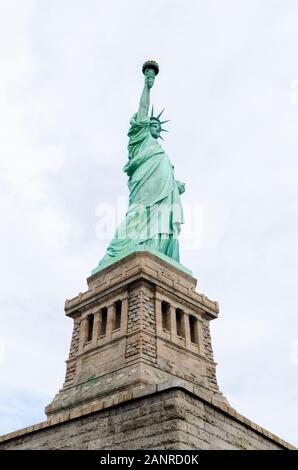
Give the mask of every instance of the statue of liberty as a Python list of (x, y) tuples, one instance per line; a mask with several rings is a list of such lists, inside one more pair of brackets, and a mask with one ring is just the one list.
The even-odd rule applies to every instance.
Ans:
[(159, 120), (163, 111), (158, 116), (154, 116), (153, 108), (149, 118), (150, 91), (154, 84), (155, 78), (159, 71), (159, 65), (154, 61), (147, 61), (143, 66), (143, 72), (145, 76), (145, 84), (140, 100), (138, 112), (131, 118), (128, 136), (128, 160), (123, 169), (128, 175), (129, 205), (124, 221), (119, 225), (103, 259), (99, 263), (99, 268), (103, 267), (133, 251), (137, 251), (140, 247), (163, 254), (178, 262), (180, 261), (178, 236), (180, 232), (180, 226), (183, 222), (183, 214), (180, 196), (185, 190), (183, 183), (174, 179), (174, 167), (157, 139), (161, 138), (161, 132), (166, 130), (161, 127), (166, 121)]

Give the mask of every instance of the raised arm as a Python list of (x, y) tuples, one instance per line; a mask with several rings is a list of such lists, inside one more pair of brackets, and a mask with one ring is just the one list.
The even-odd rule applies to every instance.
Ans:
[(152, 69), (147, 69), (145, 73), (145, 82), (143, 91), (140, 100), (139, 107), (137, 115), (137, 122), (140, 122), (148, 116), (150, 103), (150, 90), (152, 87), (154, 83), (155, 77), (155, 71)]

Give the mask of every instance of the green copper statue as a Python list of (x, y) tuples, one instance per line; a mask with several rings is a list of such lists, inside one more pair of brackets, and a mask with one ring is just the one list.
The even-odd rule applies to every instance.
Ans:
[(150, 91), (154, 84), (155, 78), (159, 71), (159, 65), (154, 61), (147, 61), (143, 66), (143, 72), (145, 76), (145, 84), (141, 97), (138, 111), (132, 118), (130, 122), (128, 150), (128, 161), (124, 167), (124, 172), (128, 174), (129, 200), (129, 207), (124, 221), (119, 225), (103, 259), (99, 262), (99, 268), (115, 260), (129, 252), (140, 249), (145, 249), (157, 251), (179, 262), (179, 249), (178, 236), (180, 232), (180, 226), (183, 222), (183, 212), (179, 195), (185, 191), (184, 184), (174, 179), (174, 168), (158, 141), (161, 136), (162, 126), (166, 121), (160, 122), (161, 113), (155, 118), (152, 110), (151, 117), (149, 117)]

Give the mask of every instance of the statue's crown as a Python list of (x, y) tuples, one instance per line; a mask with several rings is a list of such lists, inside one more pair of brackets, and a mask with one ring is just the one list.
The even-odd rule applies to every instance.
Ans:
[(159, 123), (161, 130), (161, 131), (165, 132), (169, 132), (167, 130), (162, 128), (162, 125), (168, 122), (169, 122), (169, 120), (163, 121), (160, 120), (160, 117), (164, 111), (164, 109), (160, 112), (158, 116), (154, 116), (154, 109), (152, 105), (151, 117), (150, 115), (150, 121), (155, 121)]

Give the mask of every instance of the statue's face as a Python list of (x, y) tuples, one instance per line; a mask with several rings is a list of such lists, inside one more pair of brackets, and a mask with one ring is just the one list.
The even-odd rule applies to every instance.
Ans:
[(158, 138), (159, 138), (161, 130), (159, 123), (155, 121), (152, 121), (150, 124), (150, 132), (153, 138), (157, 139)]

